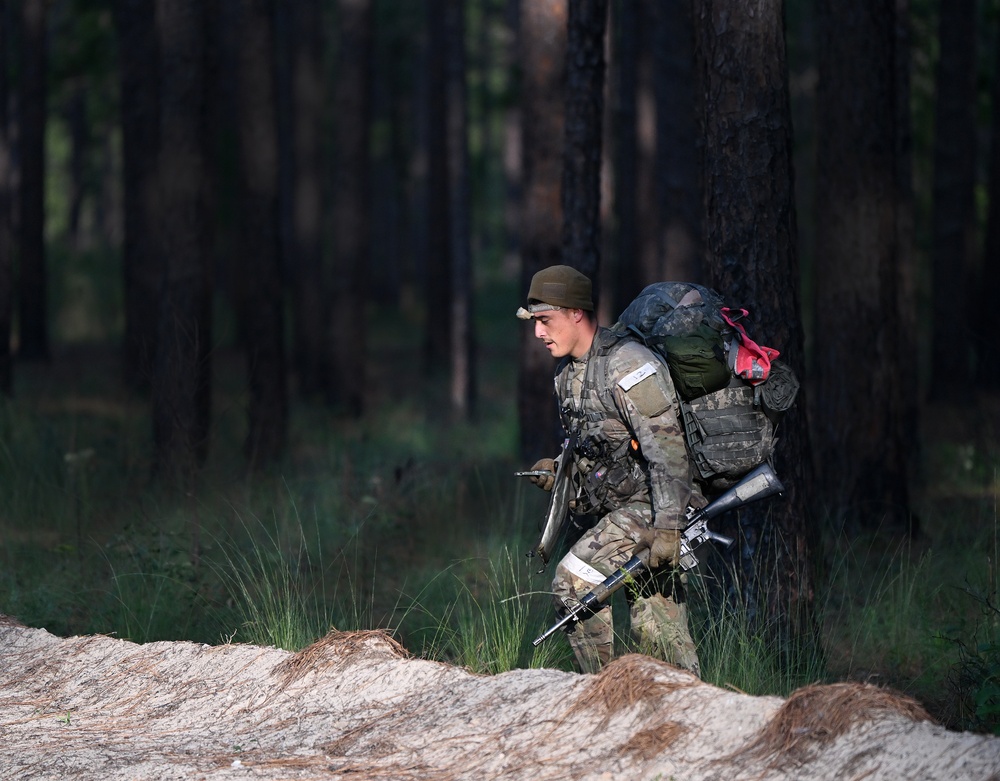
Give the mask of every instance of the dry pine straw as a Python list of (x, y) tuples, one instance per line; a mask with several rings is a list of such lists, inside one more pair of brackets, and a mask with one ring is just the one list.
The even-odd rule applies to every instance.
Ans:
[(284, 675), (283, 688), (312, 672), (331, 667), (358, 652), (365, 650), (365, 646), (371, 643), (375, 652), (399, 659), (410, 658), (409, 652), (386, 632), (382, 630), (367, 630), (344, 632), (333, 630), (322, 638), (292, 656), (281, 664), (277, 671)]
[[(604, 715), (597, 731), (604, 730), (612, 715), (646, 701), (651, 707), (659, 698), (672, 692), (698, 686), (700, 681), (691, 674), (688, 680), (670, 681), (657, 678), (657, 673), (667, 666), (672, 674), (680, 674), (681, 670), (638, 654), (630, 654), (613, 660), (598, 674), (573, 704), (564, 718), (584, 710), (596, 710)], [(670, 720), (640, 731), (631, 736), (621, 747), (622, 752), (636, 755), (645, 760), (654, 758), (689, 730), (685, 725)]]
[(750, 744), (725, 760), (744, 758), (773, 761), (790, 759), (802, 763), (809, 761), (814, 755), (815, 749), (828, 745), (859, 723), (874, 720), (889, 714), (896, 714), (915, 721), (934, 721), (917, 701), (887, 689), (870, 684), (854, 683), (837, 683), (826, 685), (810, 685), (793, 692), (768, 724)]

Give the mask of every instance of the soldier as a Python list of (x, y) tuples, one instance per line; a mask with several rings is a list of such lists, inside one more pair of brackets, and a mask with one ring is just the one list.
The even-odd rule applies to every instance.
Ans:
[[(677, 395), (667, 369), (645, 345), (598, 326), (594, 311), (591, 280), (573, 267), (558, 264), (535, 273), (528, 292), (528, 306), (517, 311), (518, 318), (534, 321), (535, 335), (556, 359), (555, 388), (562, 425), (568, 438), (576, 433), (576, 443), (564, 472), (573, 482), (571, 509), (573, 516), (599, 518), (557, 565), (553, 586), (558, 610), (565, 610), (638, 553), (653, 575), (628, 590), (632, 636), (642, 650), (699, 674), (699, 662), (689, 630), (680, 575), (675, 571), (687, 507), (706, 504), (694, 484), (680, 421)], [(610, 605), (585, 620), (568, 636), (579, 667), (583, 672), (596, 672), (613, 657), (613, 623)], [(552, 473), (529, 478), (539, 487), (552, 491), (557, 461), (546, 457), (531, 468)]]

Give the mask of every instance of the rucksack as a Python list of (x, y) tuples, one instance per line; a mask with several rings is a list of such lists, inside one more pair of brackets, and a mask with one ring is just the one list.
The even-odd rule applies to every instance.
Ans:
[(778, 350), (756, 344), (746, 332), (747, 310), (728, 308), (719, 292), (693, 283), (661, 282), (645, 287), (623, 312), (611, 330), (621, 337), (633, 336), (655, 351), (665, 362), (678, 393), (685, 439), (698, 478), (709, 493), (731, 486), (752, 469), (773, 458), (776, 425), (794, 401), (800, 384), (789, 366), (777, 360)]

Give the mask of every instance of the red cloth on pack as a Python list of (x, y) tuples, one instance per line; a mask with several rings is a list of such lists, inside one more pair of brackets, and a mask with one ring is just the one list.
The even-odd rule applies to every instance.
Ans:
[(734, 365), (730, 366), (734, 373), (746, 380), (752, 385), (760, 384), (767, 379), (770, 371), (771, 362), (780, 355), (779, 351), (769, 347), (759, 345), (749, 338), (744, 327), (739, 320), (749, 315), (748, 310), (722, 307), (721, 314), (726, 323), (734, 329), (738, 343)]

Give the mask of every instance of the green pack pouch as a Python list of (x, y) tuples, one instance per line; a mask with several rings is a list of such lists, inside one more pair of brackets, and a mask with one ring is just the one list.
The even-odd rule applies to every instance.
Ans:
[(660, 344), (677, 392), (683, 400), (694, 399), (727, 387), (732, 379), (732, 374), (726, 362), (722, 334), (703, 321), (691, 334), (680, 336), (664, 336), (660, 338)]

